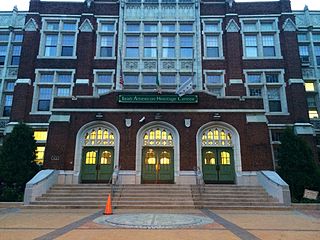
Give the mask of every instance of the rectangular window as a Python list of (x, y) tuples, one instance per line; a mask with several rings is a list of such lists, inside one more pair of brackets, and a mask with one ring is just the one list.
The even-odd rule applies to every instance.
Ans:
[(246, 56), (249, 57), (257, 57), (258, 55), (257, 38), (257, 36), (245, 36), (245, 46)]
[(304, 83), (305, 87), (305, 90), (308, 92), (314, 92), (315, 91), (315, 87), (314, 82), (306, 82)]
[(316, 62), (319, 67), (320, 65), (320, 46), (314, 46), (314, 51), (316, 59)]
[(222, 75), (218, 74), (208, 74), (207, 77), (207, 83), (208, 85), (217, 84), (222, 84)]
[(296, 36), (298, 37), (298, 41), (301, 42), (308, 41), (308, 37), (306, 33), (300, 33)]
[[(66, 73), (58, 73), (57, 76), (57, 82), (60, 83), (71, 83), (72, 81), (72, 74)], [(50, 76), (49, 74), (50, 78), (51, 78), (51, 83), (53, 80), (53, 75)]]
[(272, 22), (261, 22), (261, 31), (273, 31), (275, 30), (274, 25), (274, 23)]
[(139, 36), (127, 36), (126, 39), (126, 57), (132, 57), (139, 58)]
[(98, 73), (97, 78), (97, 83), (112, 84), (112, 74), (110, 73)]
[(266, 73), (266, 82), (269, 83), (279, 83), (279, 75), (275, 73), (276, 74), (270, 73)]
[(158, 31), (158, 27), (157, 24), (144, 24), (144, 31), (147, 32), (157, 32)]
[(13, 99), (13, 95), (5, 95), (4, 105), (3, 116), (6, 117), (10, 116), (11, 110)]
[(174, 32), (175, 30), (175, 25), (173, 24), (162, 24), (162, 31), (165, 32)]
[(101, 31), (106, 32), (110, 32), (114, 31), (114, 23), (102, 23), (101, 26)]
[(112, 57), (113, 53), (113, 36), (101, 36), (101, 42), (100, 53), (100, 57)]
[(218, 32), (219, 30), (219, 24), (217, 23), (205, 23), (205, 32)]
[(39, 82), (42, 83), (53, 83), (54, 75), (54, 73), (41, 73)]
[(110, 92), (110, 88), (104, 87), (98, 87), (97, 90), (98, 95), (102, 95), (106, 94)]
[(269, 111), (272, 112), (280, 112), (282, 111), (281, 107), (280, 92), (279, 88), (268, 88), (267, 92), (269, 104)]
[(63, 35), (62, 38), (62, 47), (61, 56), (73, 56), (73, 51), (75, 36), (73, 35)]
[(262, 89), (257, 87), (250, 87), (249, 90), (249, 95), (252, 96), (256, 96), (261, 97), (262, 95)]
[(315, 110), (309, 110), (308, 114), (309, 112), (309, 117), (310, 119), (315, 118), (319, 118), (319, 115), (317, 111)]
[(57, 91), (56, 95), (59, 97), (63, 97), (70, 96), (70, 88), (68, 87), (57, 87)]
[(263, 37), (262, 35), (263, 49), (263, 56), (267, 57), (271, 56), (275, 56), (276, 52), (275, 54), (274, 36), (272, 35), (264, 35)]
[(52, 94), (52, 88), (50, 87), (40, 87), (39, 90), (38, 111), (49, 111), (50, 109), (50, 105)]
[(175, 56), (175, 37), (171, 36), (173, 37), (169, 36), (171, 37), (162, 37), (162, 57), (167, 58), (174, 58)]
[(308, 96), (307, 99), (307, 104), (309, 108), (315, 108), (316, 106), (316, 100), (314, 96)]
[(36, 164), (41, 165), (43, 165), (44, 161), (44, 158), (45, 146), (37, 146), (36, 151), (36, 158), (35, 160)]
[(9, 40), (9, 34), (7, 33), (0, 33), (0, 42), (8, 42)]
[(313, 41), (318, 42), (320, 42), (320, 33), (313, 33)]
[(63, 30), (66, 31), (76, 31), (76, 29), (77, 27), (75, 22), (63, 22)]
[(144, 57), (150, 57), (155, 58), (157, 53), (157, 37), (151, 36), (145, 36), (144, 39)]
[(257, 31), (257, 23), (255, 22), (248, 22), (243, 24), (244, 26), (244, 31), (249, 32), (253, 32)]
[(156, 75), (143, 75), (143, 84), (150, 85), (156, 85), (156, 81), (157, 77)]
[(5, 63), (5, 61), (7, 53), (7, 46), (0, 45), (0, 65), (4, 65)]
[(140, 31), (140, 27), (139, 24), (127, 24), (127, 29), (125, 29), (129, 32), (135, 32)]
[(191, 36), (180, 36), (180, 57), (183, 58), (192, 58), (193, 56), (193, 37)]
[(21, 46), (15, 45), (13, 45), (12, 48), (11, 63), (11, 65), (19, 65), (20, 61), (21, 50)]
[(12, 91), (13, 93), (15, 84), (14, 82), (6, 82), (5, 92), (6, 91)]
[(46, 35), (45, 46), (45, 51), (44, 55), (47, 56), (56, 56), (57, 54), (58, 35)]
[(161, 78), (161, 84), (164, 85), (172, 85), (176, 84), (176, 76), (174, 75), (162, 75)]
[(188, 80), (189, 82), (192, 77), (192, 75), (180, 75), (180, 85), (181, 85), (186, 82), (187, 82)]
[(126, 85), (138, 85), (139, 83), (139, 77), (138, 75), (126, 74), (124, 76), (124, 81)]
[(59, 30), (59, 22), (58, 21), (56, 22), (47, 22), (47, 25), (46, 30), (57, 31)]
[(186, 32), (193, 31), (193, 24), (180, 24), (180, 31)]
[(34, 132), (34, 139), (37, 141), (46, 141), (47, 139), (47, 131), (37, 130), (35, 131)]
[(309, 53), (309, 46), (303, 45), (304, 46), (299, 46), (299, 52), (302, 65), (304, 63), (308, 63), (310, 62)]
[(217, 36), (206, 36), (207, 43), (206, 41), (207, 49), (207, 57), (219, 57), (219, 37)]
[(261, 83), (261, 74), (249, 74), (247, 77), (247, 82), (250, 83)]

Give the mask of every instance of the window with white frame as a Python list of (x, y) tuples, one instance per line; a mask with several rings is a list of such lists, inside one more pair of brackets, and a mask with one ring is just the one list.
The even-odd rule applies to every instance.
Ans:
[(224, 86), (225, 88), (224, 79), (224, 73), (221, 71), (207, 71), (206, 73), (205, 71), (205, 76), (206, 80), (205, 85), (205, 89), (211, 93), (218, 96), (223, 96), (224, 94)]
[(98, 70), (94, 70), (94, 87), (95, 95), (101, 95), (109, 93), (113, 86), (114, 71), (108, 71)]
[(53, 97), (67, 97), (72, 95), (73, 78), (74, 72), (65, 70), (54, 70), (56, 71), (48, 70), (38, 70), (36, 74), (34, 101), (33, 110), (36, 111), (50, 111), (52, 107)]
[(246, 77), (247, 95), (254, 97), (262, 97), (264, 101), (264, 105), (267, 112), (274, 113), (282, 113), (286, 112), (286, 101), (285, 92), (284, 85), (285, 87), (283, 76), (283, 71), (275, 70), (277, 71), (246, 71), (245, 73)]
[(318, 46), (314, 46), (314, 52), (317, 65), (320, 66), (320, 45)]
[(193, 36), (184, 35), (180, 35), (180, 58), (192, 58), (193, 56)]
[(7, 32), (0, 32), (0, 66), (3, 65), (5, 65), (7, 53), (9, 42), (9, 33)]
[(163, 85), (168, 86), (172, 85), (172, 86), (174, 85), (175, 87), (176, 83), (176, 74), (162, 74), (160, 80), (160, 84)]
[(130, 35), (126, 36), (126, 57), (134, 58), (138, 58), (140, 57), (139, 52), (139, 35), (135, 36), (137, 35), (131, 36), (133, 35)]
[(44, 19), (41, 39), (40, 56), (47, 57), (71, 57), (76, 56), (76, 43), (77, 27), (78, 23), (77, 20), (65, 19), (60, 20), (56, 19)]
[(320, 32), (313, 32), (312, 37), (313, 35), (313, 41), (316, 42), (320, 42)]
[(300, 45), (299, 47), (299, 51), (301, 62), (302, 63), (308, 63), (310, 62), (309, 51), (309, 46), (307, 45)]
[(162, 57), (165, 58), (175, 58), (175, 45), (176, 47), (175, 40), (175, 36), (163, 36), (162, 39)]
[(144, 73), (143, 76), (142, 84), (147, 86), (147, 85), (151, 86), (155, 86), (156, 84), (157, 79), (157, 75), (154, 73)]
[(144, 36), (144, 57), (147, 58), (156, 58), (157, 56), (157, 36)]
[(247, 58), (275, 58), (281, 56), (279, 36), (279, 31), (277, 25), (277, 21), (274, 19), (245, 19), (241, 21), (242, 23), (242, 28), (244, 52), (244, 56)]
[(139, 74), (135, 73), (125, 73), (124, 75), (124, 79), (125, 87), (130, 87), (130, 85), (133, 86), (139, 85)]
[(106, 22), (98, 20), (98, 33), (97, 41), (98, 39), (97, 46), (97, 51), (96, 55), (100, 58), (111, 58), (115, 56), (114, 49), (115, 43), (114, 38), (115, 40), (115, 22)]
[(21, 48), (23, 37), (22, 33), (20, 32), (14, 32), (10, 33), (6, 32), (0, 32), (0, 65), (6, 65), (4, 64), (16, 66), (19, 65), (20, 61)]
[(206, 21), (204, 22), (203, 23), (204, 33), (205, 53), (205, 57), (210, 58), (218, 58), (222, 57), (223, 53), (222, 48), (222, 38), (221, 23), (219, 22)]
[(11, 109), (13, 100), (13, 94), (15, 82), (14, 80), (5, 80), (4, 88), (3, 93), (3, 105), (2, 103), (3, 109), (2, 116), (5, 117), (9, 117), (11, 113)]

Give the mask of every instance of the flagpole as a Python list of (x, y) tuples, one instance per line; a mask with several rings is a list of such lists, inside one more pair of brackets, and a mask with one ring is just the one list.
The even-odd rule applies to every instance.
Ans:
[(158, 94), (161, 94), (162, 90), (161, 89), (159, 78), (159, 65), (158, 67), (159, 63), (158, 50), (158, 45), (157, 43), (156, 54), (156, 69), (157, 73), (156, 78), (156, 90)]

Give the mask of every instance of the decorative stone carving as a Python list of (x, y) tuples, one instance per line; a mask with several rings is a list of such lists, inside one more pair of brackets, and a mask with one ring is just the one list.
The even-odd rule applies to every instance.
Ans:
[(299, 26), (306, 26), (306, 22), (305, 17), (304, 15), (296, 15), (295, 19), (296, 21), (296, 25)]
[(25, 25), (24, 30), (27, 31), (37, 31), (39, 28), (36, 22), (33, 18), (30, 18), (26, 24)]
[(93, 1), (94, 3), (94, 0), (93, 0), (85, 0), (85, 2), (87, 6), (87, 8), (90, 8)]
[(302, 69), (302, 72), (303, 78), (315, 78), (315, 73), (314, 69)]
[(181, 69), (192, 69), (192, 61), (182, 61), (181, 64)]
[(138, 70), (138, 61), (126, 61), (125, 64), (125, 68), (131, 70)]
[(9, 122), (9, 120), (7, 119), (1, 119), (0, 122), (0, 128), (5, 128), (6, 126)]
[(231, 19), (228, 23), (226, 27), (226, 31), (229, 32), (238, 32), (240, 31), (240, 27), (239, 26), (235, 21), (234, 19)]
[(282, 27), (283, 31), (294, 32), (298, 29), (297, 28), (294, 22), (289, 18), (287, 18), (284, 23)]
[(234, 0), (228, 0), (226, 1), (231, 9), (233, 6)]
[(156, 68), (156, 61), (144, 61), (144, 69), (149, 70), (157, 69)]
[(18, 74), (18, 68), (10, 68), (8, 69), (7, 70), (7, 77), (12, 77), (16, 78)]
[(94, 28), (89, 19), (85, 19), (85, 20), (81, 25), (79, 28), (80, 31), (83, 32), (91, 32), (95, 29)]
[(1, 16), (0, 19), (0, 25), (3, 26), (8, 27), (11, 23), (11, 15), (6, 15), (8, 16), (4, 15), (6, 16)]
[(312, 15), (311, 17), (313, 25), (313, 27), (320, 27), (320, 14), (316, 15)]
[(162, 64), (162, 68), (168, 70), (176, 69), (175, 68), (175, 62), (173, 61), (163, 61)]

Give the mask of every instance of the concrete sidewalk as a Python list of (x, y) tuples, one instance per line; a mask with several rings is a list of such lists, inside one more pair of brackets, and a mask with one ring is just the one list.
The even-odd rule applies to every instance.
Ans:
[(93, 220), (102, 215), (101, 211), (81, 209), (35, 209), (13, 208), (2, 208), (0, 211), (0, 240), (39, 239), (75, 239), (80, 240), (99, 239), (136, 240), (147, 239), (158, 240), (163, 239), (170, 240), (174, 239), (185, 240), (217, 240), (231, 240), (235, 239), (254, 240), (280, 240), (284, 239), (293, 240), (320, 240), (320, 210), (312, 210), (300, 211), (296, 210), (286, 211), (274, 211), (212, 210), (198, 210), (194, 209), (186, 210), (170, 210), (166, 211), (148, 210), (115, 210), (114, 215), (141, 213), (168, 213), (185, 214), (210, 218), (214, 221), (209, 224), (180, 228), (168, 229), (146, 229), (124, 228), (120, 226), (116, 226), (104, 225), (96, 223)]

